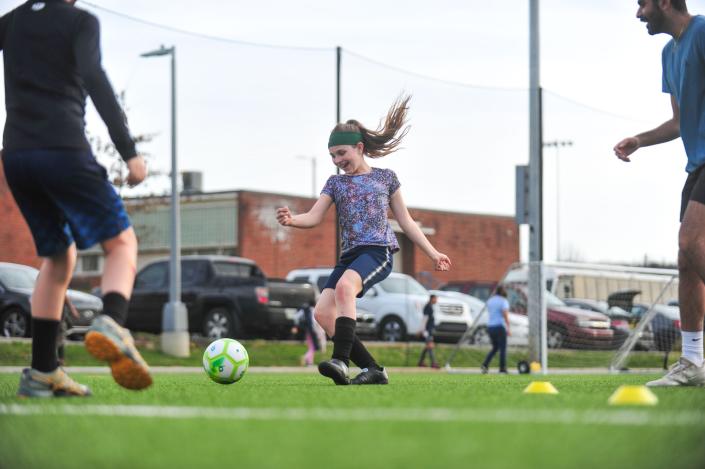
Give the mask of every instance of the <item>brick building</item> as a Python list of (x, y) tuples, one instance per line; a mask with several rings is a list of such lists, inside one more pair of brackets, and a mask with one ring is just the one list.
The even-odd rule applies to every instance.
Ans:
[[(296, 214), (305, 211), (312, 206), (314, 199), (281, 194), (246, 191), (183, 194), (181, 201), (182, 254), (221, 254), (241, 256), (255, 260), (269, 277), (283, 277), (293, 268), (331, 266), (335, 263), (335, 211), (330, 210), (321, 226), (305, 230), (280, 227), (275, 220), (275, 208), (286, 205)], [(413, 275), (426, 285), (435, 286), (452, 280), (497, 281), (510, 264), (519, 260), (519, 233), (513, 217), (462, 213), (410, 208), (410, 213), (437, 249), (449, 255), (454, 265), (450, 272), (434, 272), (432, 263), (401, 231), (396, 221), (391, 220), (402, 250), (395, 255), (395, 270)], [(169, 197), (142, 197), (124, 200), (140, 241), (139, 267), (157, 258), (169, 256)], [(40, 261), (36, 256), (30, 234), (2, 177), (0, 177), (0, 260), (38, 266)], [(102, 266), (102, 251), (96, 246), (80, 253), (73, 286), (86, 289), (96, 285)]]

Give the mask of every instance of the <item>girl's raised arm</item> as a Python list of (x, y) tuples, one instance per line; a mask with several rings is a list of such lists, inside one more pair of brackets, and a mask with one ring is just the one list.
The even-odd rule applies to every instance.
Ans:
[(278, 208), (276, 214), (277, 220), (281, 225), (298, 228), (313, 228), (321, 223), (326, 212), (332, 204), (332, 198), (326, 194), (322, 194), (309, 211), (302, 214), (293, 215), (288, 207), (284, 207)]
[(451, 262), (448, 256), (436, 250), (423, 233), (419, 227), (410, 215), (401, 194), (401, 190), (397, 189), (392, 195), (390, 205), (393, 214), (403, 231), (409, 238), (415, 244), (421, 248), (424, 252), (434, 263), (435, 269), (441, 271), (445, 271), (450, 270)]

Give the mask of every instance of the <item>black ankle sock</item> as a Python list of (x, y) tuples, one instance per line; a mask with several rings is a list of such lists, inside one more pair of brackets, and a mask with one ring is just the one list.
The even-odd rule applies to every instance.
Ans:
[(60, 321), (55, 320), (32, 318), (32, 368), (42, 372), (49, 372), (53, 371), (58, 367), (57, 350), (57, 337), (60, 332)]
[(109, 292), (103, 295), (103, 313), (109, 316), (117, 322), (121, 326), (125, 324), (127, 317), (128, 305), (128, 301), (122, 294), (115, 292)]
[(354, 319), (342, 316), (336, 319), (335, 326), (335, 335), (333, 339), (334, 346), (332, 358), (341, 360), (348, 364), (349, 364), (350, 356), (354, 338), (354, 332), (356, 324)]
[(360, 368), (375, 369), (379, 370), (381, 367), (377, 363), (355, 333), (353, 340), (352, 347), (350, 353), (350, 360)]

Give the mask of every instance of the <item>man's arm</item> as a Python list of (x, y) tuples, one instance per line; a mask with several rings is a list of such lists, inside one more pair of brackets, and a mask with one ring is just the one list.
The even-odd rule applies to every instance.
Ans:
[(74, 39), (74, 55), (79, 73), (84, 83), (85, 87), (99, 114), (106, 125), (111, 138), (118, 152), (126, 162), (137, 155), (134, 142), (129, 133), (125, 116), (116, 98), (112, 87), (101, 65), (100, 40), (100, 33), (98, 20), (92, 15), (86, 13), (79, 21)]
[(13, 13), (11, 12), (7, 14), (6, 14), (1, 17), (0, 18), (0, 50), (4, 50), (4, 43), (10, 16)]
[(614, 151), (617, 157), (624, 161), (629, 162), (630, 160), (629, 156), (639, 148), (667, 142), (680, 137), (680, 116), (678, 103), (673, 95), (671, 95), (671, 101), (673, 113), (673, 117), (659, 126), (651, 130), (639, 134), (635, 136), (626, 138), (621, 141), (614, 147)]

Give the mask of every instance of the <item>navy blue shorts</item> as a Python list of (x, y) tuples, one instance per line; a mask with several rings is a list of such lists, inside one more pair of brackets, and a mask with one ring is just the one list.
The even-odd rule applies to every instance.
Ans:
[(106, 170), (96, 160), (90, 151), (74, 150), (15, 150), (3, 152), (2, 158), (5, 175), (10, 190), (32, 233), (38, 255), (42, 257), (48, 257), (64, 252), (74, 241), (80, 250), (115, 237), (131, 225), (121, 199), (108, 181)]
[(338, 281), (346, 270), (353, 270), (359, 274), (362, 280), (362, 289), (357, 295), (358, 298), (362, 297), (371, 286), (385, 279), (392, 272), (393, 260), (392, 251), (390, 247), (384, 246), (358, 246), (342, 254), (340, 259), (323, 288), (324, 289), (328, 288), (335, 289)]

